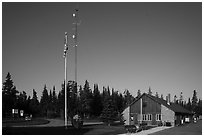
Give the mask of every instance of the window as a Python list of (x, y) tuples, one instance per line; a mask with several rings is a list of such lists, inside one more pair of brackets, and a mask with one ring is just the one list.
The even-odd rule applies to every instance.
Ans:
[(146, 115), (148, 116), (148, 121), (151, 121), (152, 119), (152, 115), (150, 114)]
[(143, 121), (151, 121), (152, 119), (152, 114), (143, 114)]
[(143, 121), (146, 121), (146, 116), (147, 115), (143, 114)]
[(161, 114), (156, 114), (156, 121), (161, 121)]
[(131, 121), (135, 120), (134, 119), (133, 115), (132, 117), (131, 115)]

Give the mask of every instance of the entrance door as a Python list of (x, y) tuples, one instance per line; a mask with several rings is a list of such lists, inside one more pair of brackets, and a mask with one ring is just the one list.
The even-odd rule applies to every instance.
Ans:
[(156, 125), (157, 124), (156, 121), (156, 114), (152, 114), (152, 125)]
[(131, 114), (130, 117), (130, 124), (133, 125), (138, 124), (138, 122), (137, 117), (138, 117), (136, 113), (135, 114)]
[(138, 120), (137, 117), (138, 119), (138, 114), (134, 114), (134, 124), (138, 124)]

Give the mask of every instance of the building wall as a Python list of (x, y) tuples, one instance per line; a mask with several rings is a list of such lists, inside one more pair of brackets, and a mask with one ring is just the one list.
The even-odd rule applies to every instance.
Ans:
[[(185, 124), (183, 123), (186, 122), (188, 123), (192, 121), (192, 117), (193, 115), (182, 113), (175, 113), (175, 125)], [(188, 119), (189, 120), (186, 119), (187, 117)]]
[(175, 123), (175, 112), (163, 105), (161, 105), (161, 115), (162, 115), (161, 119), (163, 123), (166, 122), (171, 122), (171, 125), (174, 126), (175, 125), (174, 121)]
[[(148, 113), (161, 113), (161, 105), (150, 98), (146, 96), (143, 96), (142, 99), (143, 105), (142, 112), (143, 114)], [(133, 104), (132, 104), (130, 109), (130, 113), (136, 113), (140, 114), (141, 97), (140, 99)]]
[(130, 123), (130, 107), (128, 107), (122, 112), (123, 116), (124, 124), (127, 125), (131, 124)]
[(136, 124), (140, 123), (141, 115), (140, 116), (141, 112), (140, 113), (141, 109), (141, 98), (142, 98), (142, 114), (151, 114), (152, 116), (152, 120), (150, 121), (143, 121), (150, 125), (157, 125), (158, 123), (158, 121), (156, 121), (156, 114), (161, 114), (161, 104), (160, 104), (156, 102), (152, 99), (145, 95), (144, 95), (138, 100), (130, 106), (130, 113), (132, 118), (133, 116), (133, 120), (130, 120), (131, 124)]

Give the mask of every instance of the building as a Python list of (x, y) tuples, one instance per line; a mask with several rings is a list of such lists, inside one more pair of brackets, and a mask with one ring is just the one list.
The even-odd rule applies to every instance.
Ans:
[(167, 101), (157, 97), (153, 96), (149, 94), (144, 93), (132, 103), (123, 111), (123, 115), (125, 122), (126, 125), (134, 125), (142, 123), (146, 123), (149, 125), (163, 125), (167, 124), (173, 126), (177, 125), (182, 124), (185, 122), (190, 122), (192, 118), (192, 113), (181, 106), (175, 103), (170, 102), (170, 93), (167, 97)]

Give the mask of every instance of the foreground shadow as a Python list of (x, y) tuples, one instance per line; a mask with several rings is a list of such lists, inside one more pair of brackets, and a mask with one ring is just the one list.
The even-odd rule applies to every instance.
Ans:
[(65, 127), (3, 127), (2, 130), (2, 134), (5, 135), (82, 135), (86, 133), (92, 129), (88, 127), (87, 127), (80, 129), (76, 129), (70, 126), (66, 130)]

